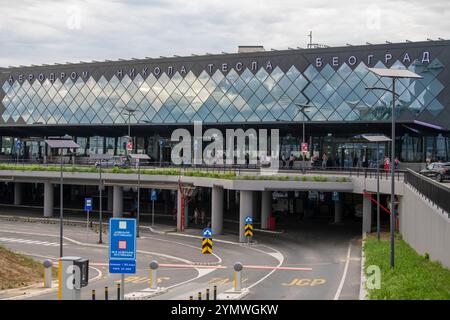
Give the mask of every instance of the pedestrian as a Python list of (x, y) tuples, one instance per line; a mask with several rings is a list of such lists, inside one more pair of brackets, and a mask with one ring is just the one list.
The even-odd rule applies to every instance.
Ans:
[(201, 223), (204, 224), (205, 222), (205, 211), (203, 208), (201, 211)]
[(281, 159), (282, 161), (282, 167), (285, 167), (286, 163), (286, 157), (284, 152), (283, 151)]
[(395, 159), (395, 169), (398, 169), (399, 164), (399, 160), (397, 156)]
[(194, 211), (194, 223), (197, 224), (198, 224), (199, 211), (197, 207), (196, 207)]
[(327, 166), (327, 162), (328, 158), (326, 154), (324, 153), (322, 157), (322, 167), (324, 170)]
[(384, 162), (384, 169), (387, 173), (389, 170), (389, 163), (390, 161), (388, 157), (385, 157)]
[(289, 167), (292, 168), (294, 163), (294, 159), (295, 159), (293, 154), (291, 154), (289, 160)]

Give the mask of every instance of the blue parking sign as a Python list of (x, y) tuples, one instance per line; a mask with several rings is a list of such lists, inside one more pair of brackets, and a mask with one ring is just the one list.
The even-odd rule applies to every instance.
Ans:
[(157, 201), (157, 193), (155, 189), (152, 189), (151, 194), (151, 201)]
[(136, 273), (136, 220), (127, 218), (111, 218), (109, 228), (110, 233), (109, 236), (109, 273), (132, 274)]
[(85, 198), (85, 203), (84, 210), (87, 211), (92, 211), (92, 198)]

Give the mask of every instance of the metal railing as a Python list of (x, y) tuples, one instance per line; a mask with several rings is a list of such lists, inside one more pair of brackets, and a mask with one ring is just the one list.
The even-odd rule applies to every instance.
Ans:
[(409, 169), (405, 172), (405, 182), (411, 186), (441, 209), (446, 212), (450, 215), (450, 188), (444, 186), (434, 181), (429, 178), (419, 174)]
[[(188, 172), (202, 171), (204, 172), (240, 175), (259, 171), (264, 167), (259, 164), (224, 164), (220, 165), (200, 164), (197, 165), (189, 164), (176, 165), (170, 162), (148, 161), (141, 161), (140, 169), (171, 169), (180, 170), (181, 174)], [(292, 166), (280, 166), (277, 171), (281, 174), (299, 173), (310, 174), (329, 174), (350, 176), (369, 178), (377, 178), (377, 169), (364, 167), (324, 167), (307, 165), (303, 166), (298, 163)], [(0, 164), (7, 164), (19, 166), (35, 165), (53, 167), (60, 165), (58, 156), (48, 159), (45, 163), (30, 159), (19, 159), (18, 161), (14, 159), (0, 159)], [(63, 157), (63, 166), (94, 167), (98, 159), (80, 158), (71, 159), (68, 157)], [(379, 168), (379, 175), (380, 179), (390, 180), (390, 170)], [(398, 181), (403, 180), (406, 170), (396, 169), (396, 178)], [(138, 169), (136, 163), (132, 162), (129, 166), (130, 169)], [(113, 169), (113, 166), (108, 167)]]

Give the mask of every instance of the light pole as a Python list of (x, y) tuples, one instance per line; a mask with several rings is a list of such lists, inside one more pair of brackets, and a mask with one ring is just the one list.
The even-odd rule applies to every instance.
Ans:
[[(314, 107), (315, 106), (309, 105), (296, 104), (297, 107), (299, 112), (301, 112), (303, 116), (302, 127), (302, 146), (305, 142), (305, 118), (309, 120), (307, 121), (311, 121), (311, 119), (305, 114), (311, 110), (307, 110)], [(304, 173), (304, 164), (305, 158), (305, 154), (302, 150), (302, 170)]]
[(58, 149), (60, 152), (60, 222), (60, 257), (64, 256), (63, 255), (63, 149), (73, 149), (81, 147), (71, 139), (64, 139), (58, 140), (48, 139), (50, 140), (45, 140), (46, 144), (52, 149)]
[(99, 242), (97, 243), (101, 244), (102, 242), (102, 191), (103, 187), (102, 178), (102, 174), (101, 161), (100, 159), (99, 174)]
[(363, 139), (364, 138), (370, 142), (376, 142), (377, 150), (377, 158), (376, 156), (377, 163), (376, 167), (377, 183), (377, 236), (378, 242), (380, 239), (380, 202), (379, 181), (379, 176), (380, 178), (379, 169), (379, 143), (382, 142), (387, 142), (391, 141), (391, 139), (385, 136), (369, 135), (363, 135)]
[(400, 78), (421, 79), (421, 76), (408, 70), (403, 70), (379, 68), (368, 68), (369, 71), (380, 77), (392, 78), (392, 89), (381, 87), (370, 87), (365, 89), (370, 90), (383, 90), (392, 93), (392, 104), (391, 127), (391, 159), (390, 163), (391, 169), (391, 204), (390, 227), (390, 248), (391, 246), (390, 255), (390, 267), (394, 269), (395, 252), (394, 248), (395, 242), (395, 225), (396, 221), (395, 212), (395, 162), (394, 158), (395, 156), (395, 138), (396, 96), (399, 96), (395, 91), (395, 81)]

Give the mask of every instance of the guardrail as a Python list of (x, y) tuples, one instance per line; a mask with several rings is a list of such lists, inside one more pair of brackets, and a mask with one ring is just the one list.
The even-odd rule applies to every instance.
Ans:
[[(229, 173), (237, 175), (245, 174), (260, 170), (264, 167), (259, 164), (233, 164), (211, 165), (203, 164), (195, 165), (191, 164), (175, 165), (170, 162), (146, 161), (141, 160), (140, 169), (150, 169), (159, 168), (180, 170), (181, 173), (186, 172), (202, 171), (214, 173)], [(355, 167), (330, 167), (312, 166), (308, 164), (303, 167), (299, 162), (292, 166), (279, 166), (278, 173), (330, 174), (352, 176), (370, 178), (377, 178), (377, 168)], [(60, 167), (59, 161), (56, 157), (51, 161), (44, 163), (29, 159), (9, 160), (11, 159), (0, 159), (0, 164), (9, 164), (18, 166), (37, 165), (47, 167)], [(75, 162), (67, 158), (63, 163), (64, 166), (90, 167), (94, 167), (98, 159), (79, 159), (75, 158)], [(390, 180), (391, 172), (380, 167), (378, 173), (380, 179)], [(406, 170), (395, 169), (395, 175), (397, 180), (403, 180)], [(134, 162), (128, 167), (134, 170), (138, 168)], [(108, 168), (112, 168), (115, 166), (111, 165)], [(102, 168), (107, 168), (103, 165)]]
[(419, 174), (409, 169), (405, 172), (405, 183), (410, 185), (420, 193), (426, 197), (436, 205), (444, 211), (450, 214), (450, 189), (434, 181), (429, 178)]

